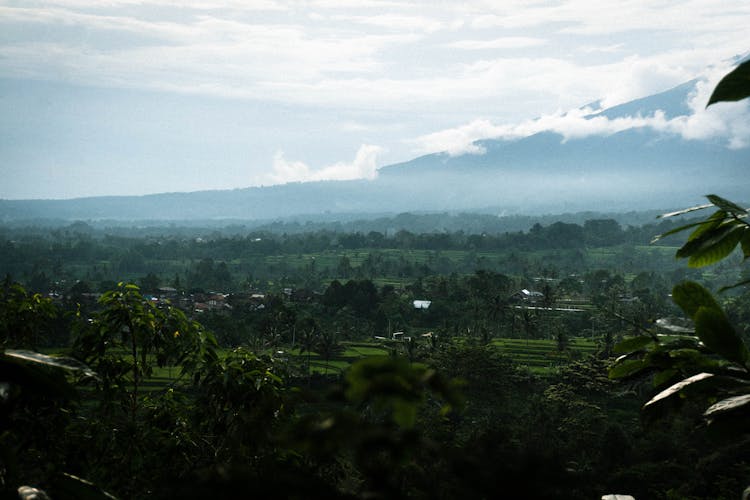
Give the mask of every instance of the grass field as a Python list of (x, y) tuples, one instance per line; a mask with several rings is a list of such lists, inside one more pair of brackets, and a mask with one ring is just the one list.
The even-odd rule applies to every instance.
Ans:
[(594, 354), (597, 349), (596, 343), (590, 340), (581, 338), (573, 338), (568, 343), (568, 348), (562, 352), (558, 350), (557, 342), (550, 340), (499, 339), (492, 343), (517, 363), (528, 367), (536, 372), (545, 372), (573, 358)]
[[(556, 341), (550, 340), (496, 339), (491, 343), (502, 353), (506, 355), (519, 364), (525, 366), (538, 373), (545, 373), (572, 359), (594, 354), (598, 347), (596, 343), (588, 339), (580, 338), (573, 338), (568, 343), (567, 349), (563, 352), (559, 351)], [(343, 343), (345, 350), (337, 356), (331, 359), (328, 366), (329, 373), (343, 370), (353, 362), (363, 357), (375, 355), (387, 355), (390, 349), (382, 344), (371, 342), (355, 342), (353, 343)], [(310, 357), (311, 371), (321, 373), (325, 371), (325, 360), (316, 353), (312, 353)], [(288, 352), (292, 358), (304, 363), (306, 359), (306, 354), (301, 354), (297, 350)]]
[[(588, 339), (578, 338), (571, 339), (565, 352), (560, 352), (554, 340), (533, 340), (500, 338), (492, 341), (492, 345), (515, 362), (539, 374), (545, 374), (571, 359), (595, 353), (597, 348), (596, 343)], [(369, 356), (388, 355), (391, 350), (381, 343), (364, 341), (361, 342), (342, 342), (343, 350), (327, 362), (319, 353), (312, 352), (309, 356), (311, 373), (324, 374), (340, 374), (356, 360)], [(152, 375), (140, 381), (140, 389), (141, 393), (158, 392), (180, 382), (180, 366), (168, 366), (166, 367), (154, 367)], [(286, 350), (279, 356), (298, 366), (305, 366), (309, 355), (295, 348)], [(398, 346), (391, 344), (391, 349)]]

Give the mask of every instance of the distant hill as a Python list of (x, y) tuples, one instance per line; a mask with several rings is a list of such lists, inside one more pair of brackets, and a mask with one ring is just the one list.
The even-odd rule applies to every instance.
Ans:
[[(413, 211), (481, 211), (502, 214), (532, 214), (574, 212), (590, 210), (609, 212), (680, 207), (701, 202), (703, 195), (714, 192), (741, 201), (748, 195), (742, 182), (750, 159), (750, 147), (733, 151), (717, 140), (686, 140), (676, 135), (664, 134), (649, 128), (638, 128), (613, 134), (565, 140), (555, 132), (542, 132), (517, 140), (484, 140), (477, 143), (487, 152), (455, 156), (439, 153), (422, 156), (407, 162), (381, 168), (375, 180), (325, 181), (231, 190), (160, 194), (143, 196), (81, 198), (70, 200), (0, 200), (0, 221), (52, 218), (67, 220), (150, 220), (271, 219), (314, 214), (340, 214), (395, 213)], [(665, 92), (619, 105), (590, 116), (612, 119), (638, 115), (647, 116), (660, 109), (668, 119), (690, 113), (686, 101), (696, 82), (692, 81)]]

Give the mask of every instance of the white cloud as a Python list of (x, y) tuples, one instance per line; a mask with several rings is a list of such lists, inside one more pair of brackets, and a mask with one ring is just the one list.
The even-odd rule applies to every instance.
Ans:
[(273, 171), (266, 177), (271, 184), (280, 184), (292, 182), (301, 182), (331, 180), (373, 179), (377, 177), (377, 171), (378, 167), (377, 160), (378, 155), (383, 152), (383, 148), (374, 145), (362, 144), (358, 150), (352, 162), (340, 162), (315, 170), (302, 161), (287, 160), (281, 151), (276, 153), (273, 160)]
[(692, 114), (671, 120), (666, 124), (664, 130), (678, 134), (689, 140), (698, 140), (716, 138), (725, 139), (729, 148), (736, 149), (750, 147), (750, 124), (747, 118), (750, 113), (750, 102), (746, 100), (735, 102), (724, 102), (715, 104), (708, 108), (704, 107), (719, 80), (726, 72), (726, 68), (718, 67), (705, 79), (698, 82), (696, 86), (696, 90), (687, 101)]
[(632, 116), (609, 118), (590, 108), (584, 108), (544, 115), (539, 118), (512, 125), (497, 125), (486, 119), (478, 119), (464, 125), (421, 136), (411, 141), (416, 146), (415, 153), (445, 152), (452, 156), (464, 154), (482, 154), (486, 151), (477, 141), (484, 139), (497, 139), (514, 140), (542, 132), (553, 132), (559, 134), (564, 141), (598, 135), (605, 136), (631, 129), (649, 128), (662, 133), (678, 135), (687, 140), (719, 139), (724, 141), (727, 147), (735, 149), (750, 147), (750, 126), (747, 117), (750, 112), (750, 104), (747, 100), (733, 103), (720, 103), (705, 109), (705, 104), (723, 71), (714, 71), (711, 77), (697, 83), (696, 90), (688, 98), (689, 114), (668, 119), (663, 111), (658, 110), (649, 116)]
[[(213, 95), (232, 98), (268, 99), (296, 103), (308, 101), (314, 104), (318, 95), (302, 96), (297, 93), (299, 88), (326, 81), (345, 82), (354, 75), (361, 79), (369, 79), (384, 68), (378, 53), (389, 48), (411, 44), (420, 39), (420, 35), (409, 31), (387, 33), (349, 30), (328, 26), (320, 33), (301, 22), (258, 22), (220, 12), (194, 12), (183, 21), (157, 21), (113, 13), (101, 14), (58, 8), (13, 8), (0, 6), (0, 26), (45, 27), (45, 41), (21, 36), (14, 42), (0, 45), (0, 76), (60, 80), (88, 85), (142, 88)], [(109, 41), (114, 33), (117, 40), (125, 36), (130, 42), (111, 47)], [(74, 32), (64, 27), (77, 27)]]
[(608, 77), (602, 78), (606, 85), (602, 90), (602, 106), (606, 108), (667, 89), (694, 78), (696, 74), (696, 69), (689, 69), (678, 60), (670, 62), (668, 57), (647, 57), (629, 56), (619, 62), (605, 65), (600, 68)]
[(331, 19), (353, 23), (367, 25), (396, 31), (419, 32), (431, 33), (439, 31), (447, 27), (444, 23), (435, 19), (423, 16), (388, 14), (379, 14), (377, 15), (365, 15), (361, 16), (343, 15), (332, 16)]
[(404, 2), (385, 0), (310, 0), (306, 3), (313, 7), (335, 10), (360, 9), (376, 9), (399, 8), (404, 7)]
[(545, 39), (533, 37), (504, 37), (488, 40), (463, 40), (447, 44), (448, 47), (469, 50), (496, 49), (515, 49), (532, 47), (536, 47), (548, 43)]
[(548, 32), (589, 36), (596, 35), (611, 36), (618, 33), (641, 31), (672, 31), (688, 38), (694, 33), (723, 32), (729, 29), (746, 30), (746, 19), (750, 12), (750, 4), (734, 5), (726, 9), (720, 8), (714, 0), (685, 0), (678, 2), (647, 2), (640, 0), (622, 0), (614, 6), (608, 2), (593, 2), (589, 0), (566, 0), (558, 2), (471, 2), (465, 9), (466, 15), (471, 17), (471, 25), (477, 29), (527, 29), (546, 26)]
[(343, 132), (350, 133), (365, 132), (369, 132), (377, 129), (376, 127), (367, 123), (356, 121), (345, 121), (339, 125), (339, 129)]
[(473, 142), (489, 138), (505, 138), (510, 131), (508, 127), (494, 125), (488, 120), (482, 118), (461, 126), (421, 136), (413, 141), (418, 146), (415, 152), (424, 153), (445, 152), (452, 156), (457, 156), (463, 154), (483, 154), (486, 150)]
[[(272, 0), (148, 0), (148, 5), (152, 7), (162, 7), (214, 11), (222, 9), (232, 9), (236, 11), (246, 11), (250, 12), (265, 11), (285, 11), (289, 10), (288, 2)], [(76, 8), (81, 9), (113, 9), (127, 7), (144, 7), (144, 0), (108, 0), (104, 2), (97, 0), (26, 0), (22, 3), (27, 7), (40, 8), (58, 7), (70, 9)]]
[(578, 49), (580, 51), (587, 54), (598, 53), (614, 54), (615, 53), (622, 52), (624, 48), (624, 44), (620, 43), (615, 44), (607, 45), (601, 45), (583, 46)]
[[(83, 0), (29, 1), (22, 7), (0, 0), (0, 29), (17, 28), (13, 41), (0, 45), (0, 76), (59, 80), (90, 85), (155, 89), (329, 107), (385, 108), (394, 111), (417, 112), (445, 106), (450, 113), (473, 107), (501, 110), (510, 118), (524, 112), (526, 117), (603, 98), (610, 105), (664, 89), (691, 78), (710, 61), (716, 61), (746, 46), (745, 28), (750, 17), (750, 8), (718, 9), (707, 1), (691, 0), (683, 7), (652, 6), (625, 0), (617, 9), (576, 1), (545, 3), (472, 1), (460, 4), (386, 1), (302, 1), (293, 3), (262, 0), (246, 3), (240, 0), (191, 0), (178, 16), (154, 16), (153, 6), (168, 12), (178, 1), (115, 0), (105, 3)], [(607, 37), (605, 44), (596, 30), (602, 26), (620, 31), (649, 29), (669, 34), (679, 26), (688, 41), (657, 49), (656, 42), (634, 50), (632, 40)], [(592, 63), (584, 58), (599, 57), (613, 47), (626, 56)], [(503, 57), (475, 60), (475, 50), (504, 51)], [(44, 29), (44, 40), (39, 40), (29, 28)], [(616, 14), (617, 26), (605, 21)], [(457, 49), (446, 57), (445, 47)], [(524, 59), (515, 50), (524, 49)]]

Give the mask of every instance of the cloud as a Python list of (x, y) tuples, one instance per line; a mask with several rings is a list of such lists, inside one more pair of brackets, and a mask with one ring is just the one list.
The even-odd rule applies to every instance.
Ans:
[[(366, 75), (382, 68), (376, 56), (379, 52), (393, 45), (401, 46), (419, 40), (419, 35), (411, 32), (366, 32), (328, 28), (324, 33), (317, 33), (301, 19), (281, 22), (268, 19), (258, 23), (249, 12), (243, 17), (232, 10), (211, 12), (195, 7), (179, 20), (155, 21), (153, 16), (111, 11), (54, 7), (23, 8), (2, 6), (0, 1), (0, 28), (17, 33), (14, 41), (0, 45), (0, 76), (57, 79), (90, 85), (145, 88), (247, 98), (275, 98), (268, 93), (269, 82), (306, 83), (349, 74)], [(43, 41), (34, 35), (44, 29)], [(115, 46), (112, 39), (120, 41)]]
[[(750, 18), (749, 7), (718, 8), (706, 0), (690, 0), (686, 6), (651, 6), (644, 2), (624, 1), (615, 8), (574, 0), (550, 4), (517, 0), (498, 3), (482, 1), (430, 3), (417, 1), (305, 0), (294, 3), (269, 0), (188, 0), (178, 13), (179, 0), (113, 0), (105, 3), (92, 0), (31, 0), (16, 8), (13, 2), (0, 0), (0, 28), (6, 35), (0, 47), (0, 77), (50, 79), (85, 85), (136, 88), (334, 108), (383, 109), (413, 113), (445, 108), (445, 113), (477, 116), (469, 109), (501, 109), (506, 118), (527, 117), (603, 98), (610, 105), (661, 90), (691, 78), (709, 61), (718, 60), (746, 45), (745, 29)], [(643, 37), (601, 37), (608, 30), (640, 32), (653, 29), (654, 43), (641, 43)], [(626, 57), (605, 54), (614, 47)], [(615, 14), (617, 23), (604, 22)]]
[(485, 154), (485, 149), (475, 143), (475, 141), (490, 138), (506, 138), (510, 131), (508, 127), (493, 125), (489, 120), (479, 119), (458, 127), (432, 133), (421, 136), (411, 142), (417, 144), (416, 153), (426, 153), (445, 152), (452, 156), (456, 156), (464, 154)]
[(601, 70), (611, 76), (602, 80), (606, 82), (606, 89), (602, 89), (602, 107), (609, 107), (667, 89), (694, 78), (695, 71), (690, 69), (675, 56), (675, 61), (666, 56), (657, 57), (651, 57), (629, 56), (616, 63), (604, 65)]
[(286, 159), (282, 151), (277, 152), (274, 156), (272, 173), (268, 174), (266, 180), (272, 184), (280, 184), (292, 182), (301, 182), (331, 180), (373, 179), (377, 177), (377, 156), (383, 152), (383, 148), (373, 145), (363, 144), (359, 148), (352, 162), (340, 162), (315, 170), (304, 162)]
[(746, 17), (750, 12), (750, 5), (735, 5), (730, 9), (718, 9), (715, 0), (687, 0), (667, 5), (663, 2), (647, 2), (640, 0), (625, 0), (618, 2), (615, 9), (609, 2), (593, 2), (589, 0), (567, 0), (559, 2), (471, 2), (464, 12), (471, 18), (471, 25), (476, 29), (527, 29), (545, 27), (548, 33), (594, 36), (601, 35), (607, 36), (628, 32), (661, 32), (670, 31), (678, 33), (689, 39), (691, 34), (699, 33), (722, 32), (727, 30), (746, 31)]
[(719, 80), (726, 72), (725, 68), (718, 67), (713, 70), (709, 77), (698, 82), (695, 90), (688, 99), (688, 105), (691, 111), (689, 115), (677, 117), (665, 124), (664, 131), (678, 134), (687, 140), (724, 139), (729, 148), (736, 149), (750, 147), (750, 124), (747, 119), (750, 114), (750, 103), (747, 99), (737, 102), (724, 102), (715, 104), (706, 109), (705, 105)]
[[(214, 11), (221, 9), (232, 9), (236, 11), (246, 11), (250, 12), (263, 11), (288, 11), (289, 7), (286, 2), (274, 0), (149, 0), (148, 5), (152, 7), (160, 7)], [(144, 0), (109, 0), (105, 3), (98, 0), (24, 0), (24, 6), (41, 9), (52, 7), (73, 8), (98, 10), (102, 9), (144, 7)]]
[(433, 33), (446, 28), (445, 24), (435, 19), (422, 16), (401, 15), (391, 14), (381, 14), (377, 15), (356, 16), (348, 15), (344, 15), (330, 16), (334, 20), (366, 25), (397, 31), (418, 32)]
[(533, 37), (503, 37), (489, 40), (463, 40), (447, 44), (446, 46), (453, 48), (468, 50), (499, 49), (515, 49), (532, 47), (536, 47), (547, 43), (546, 39)]
[(582, 108), (546, 115), (516, 124), (494, 124), (488, 119), (478, 119), (460, 126), (420, 136), (410, 142), (416, 146), (415, 153), (426, 153), (445, 152), (452, 156), (467, 154), (482, 154), (486, 151), (477, 141), (488, 139), (514, 140), (542, 132), (553, 132), (559, 134), (564, 141), (592, 136), (605, 136), (632, 129), (649, 128), (657, 132), (679, 136), (686, 140), (705, 140), (714, 139), (723, 140), (726, 146), (733, 149), (750, 147), (750, 126), (747, 117), (750, 112), (750, 104), (747, 100), (733, 103), (721, 103), (705, 109), (709, 95), (725, 70), (721, 70), (698, 82), (695, 89), (688, 97), (689, 114), (668, 119), (663, 111), (658, 110), (646, 116), (639, 115), (611, 118), (599, 113), (601, 109)]

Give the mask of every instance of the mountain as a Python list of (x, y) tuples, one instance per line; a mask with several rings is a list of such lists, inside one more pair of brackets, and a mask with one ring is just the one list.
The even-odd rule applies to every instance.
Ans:
[[(742, 181), (750, 156), (750, 148), (728, 149), (724, 140), (687, 140), (676, 134), (663, 133), (648, 127), (627, 129), (610, 135), (590, 135), (566, 140), (556, 132), (544, 131), (516, 140), (483, 140), (476, 143), (485, 153), (453, 156), (443, 153), (425, 155), (406, 162), (381, 168), (375, 180), (325, 181), (231, 190), (116, 197), (99, 197), (68, 200), (0, 200), (0, 220), (26, 220), (40, 218), (55, 218), (69, 220), (153, 220), (270, 219), (312, 214), (356, 214), (415, 211), (480, 210), (498, 213), (522, 213), (531, 214), (595, 210), (607, 212), (680, 207), (702, 202), (702, 196), (713, 192), (741, 201), (747, 197)], [(686, 103), (697, 83), (691, 81), (667, 91), (613, 107), (588, 116), (587, 120), (602, 119), (609, 120), (637, 116), (650, 116), (659, 110), (667, 119), (686, 116), (691, 112)]]
[[(614, 106), (588, 116), (591, 118), (598, 116), (603, 116), (611, 119), (637, 116), (639, 115), (644, 116), (652, 114), (657, 110), (663, 112), (668, 119), (680, 116), (686, 116), (690, 114), (691, 110), (687, 103), (687, 99), (696, 87), (698, 80), (694, 79), (664, 92), (645, 97)], [(600, 103), (591, 103), (588, 107), (594, 109), (599, 108)]]

